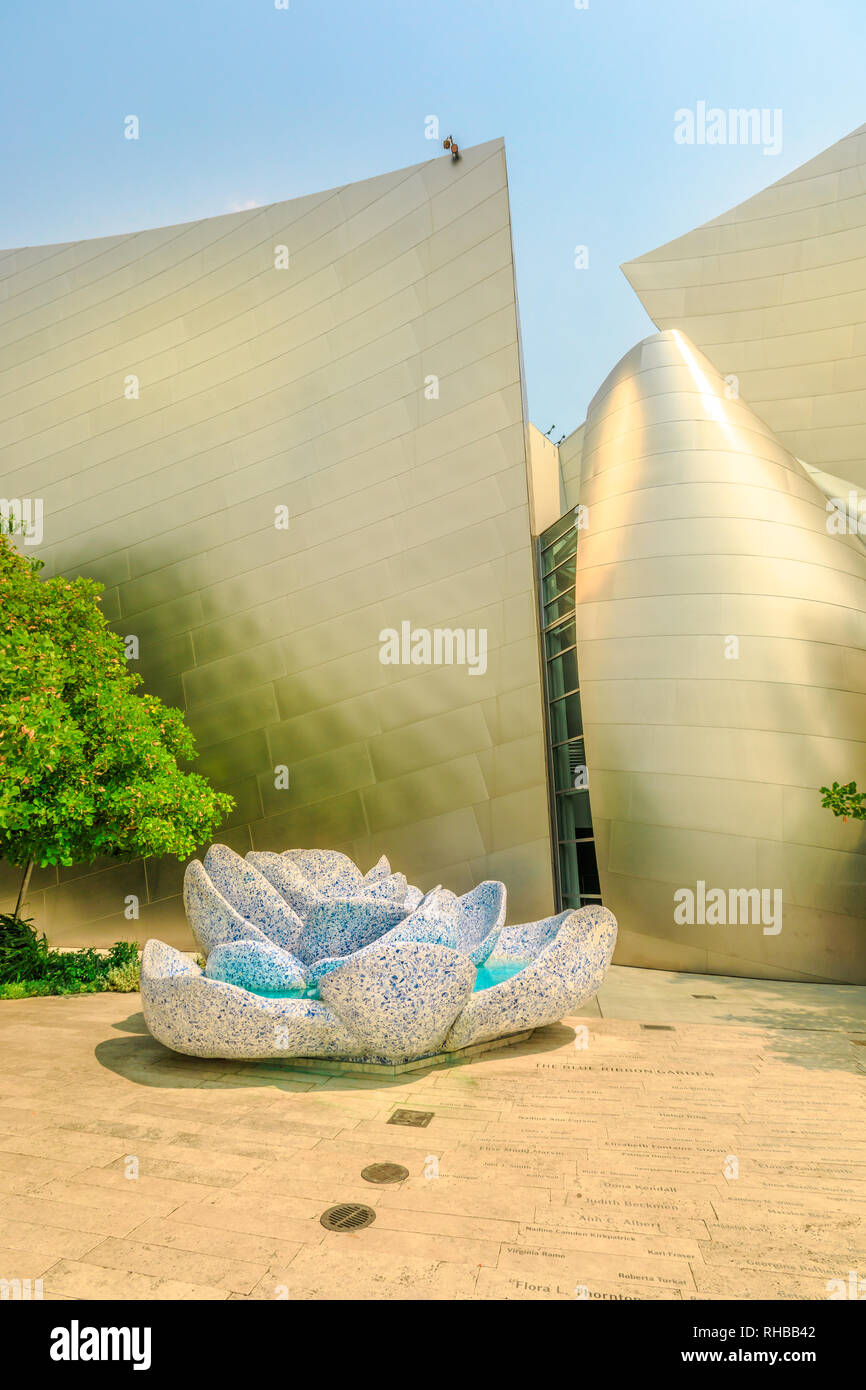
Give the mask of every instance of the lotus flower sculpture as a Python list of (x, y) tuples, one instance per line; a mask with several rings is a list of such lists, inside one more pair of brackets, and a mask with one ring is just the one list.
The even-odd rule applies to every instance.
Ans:
[(400, 1064), (508, 1037), (558, 1020), (596, 994), (609, 965), (616, 938), (616, 919), (602, 906), (585, 907), (521, 926), (505, 927), (506, 893), (503, 883), (487, 881), (460, 897), (439, 885), (425, 895), (392, 869), (384, 855), (366, 875), (344, 854), (316, 849), (239, 855), (224, 845), (213, 845), (204, 858), (187, 866), (183, 898), (190, 927), (207, 962), (204, 970), (184, 954), (155, 939), (147, 943), (142, 960), (141, 989), (145, 1020), (154, 1037), (176, 1051), (197, 1056), (235, 1058), (321, 1058), (364, 1063)]

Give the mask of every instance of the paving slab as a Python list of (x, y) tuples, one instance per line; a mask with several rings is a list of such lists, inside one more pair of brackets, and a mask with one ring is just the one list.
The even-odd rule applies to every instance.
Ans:
[[(679, 975), (614, 967), (591, 1009), (512, 1044), (461, 1057), (459, 1065), (389, 1074), (180, 1057), (149, 1038), (135, 994), (0, 1002), (0, 1279), (41, 1279), (45, 1298), (159, 1300), (657, 1300), (826, 1298), (828, 1283), (866, 1262), (866, 989)], [(373, 1224), (352, 1233), (327, 1231), (319, 1219), (326, 1208), (343, 1203), (364, 1204), (374, 1212)], [(409, 1176), (388, 1186), (364, 1181), (361, 1170), (383, 1161), (405, 1166)], [(389, 1123), (398, 1109), (431, 1114), (426, 1127)]]

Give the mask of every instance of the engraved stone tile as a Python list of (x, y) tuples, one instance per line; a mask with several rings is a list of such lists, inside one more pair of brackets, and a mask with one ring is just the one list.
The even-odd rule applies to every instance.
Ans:
[[(801, 1029), (777, 1028), (778, 997), (767, 1002), (768, 1027), (750, 997), (742, 1007), (748, 1024), (678, 1022), (675, 1047), (640, 1029), (640, 1021), (664, 1021), (671, 982), (654, 970), (628, 986), (644, 1014), (593, 1019), (599, 1066), (577, 1062), (571, 1027), (541, 1030), (525, 1049), (393, 1081), (170, 1055), (150, 1038), (122, 1028), (139, 1010), (135, 996), (108, 995), (1, 1002), (0, 1007), (0, 1103), (10, 1119), (29, 1112), (38, 1124), (0, 1137), (0, 1277), (44, 1278), (46, 1298), (211, 1299), (391, 1299), (464, 1300), (827, 1299), (827, 1282), (858, 1266), (866, 1230), (862, 1082), (847, 1051), (827, 1047), (841, 1032), (829, 1009), (818, 1031), (812, 1002), (803, 1004)], [(354, 1237), (326, 1233), (317, 1218), (340, 1201), (364, 1202), (378, 1213), (375, 1223)], [(411, 1176), (393, 1188), (374, 1188), (359, 1175), (376, 1162), (400, 1162)], [(432, 1111), (435, 1118), (424, 1131), (385, 1124), (395, 1107)], [(757, 1080), (741, 1080), (729, 1070), (731, 1057), (748, 1054)], [(739, 1155), (741, 1177), (727, 1180), (722, 1166), (728, 1154)], [(125, 1176), (130, 1153), (140, 1160), (137, 1179)], [(110, 1069), (97, 1060), (107, 1043), (114, 1045)], [(790, 985), (789, 1022), (801, 986)]]

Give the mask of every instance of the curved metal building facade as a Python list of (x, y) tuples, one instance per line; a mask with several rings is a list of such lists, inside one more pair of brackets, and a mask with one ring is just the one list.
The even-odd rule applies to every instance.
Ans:
[(791, 452), (812, 464), (866, 487), (866, 126), (860, 127), (780, 180), (711, 221), (622, 266), (626, 276), (658, 328), (676, 327), (688, 335), (724, 375), (735, 374), (742, 395)]
[[(217, 834), (239, 851), (304, 845), (341, 848), (367, 867), (384, 851), (420, 885), (466, 890), (485, 877), (508, 880), (515, 921), (543, 916), (553, 905), (540, 676), (515, 286), (504, 145), (501, 140), (342, 188), (191, 224), (0, 254), (0, 388), (3, 496), (43, 499), (47, 573), (83, 573), (105, 581), (105, 609), (120, 635), (137, 637), (145, 687), (184, 709), (200, 748), (199, 768), (238, 802), (233, 820)], [(107, 943), (127, 935), (190, 944), (180, 900), (183, 865), (152, 861), (36, 871), (29, 903), (38, 923), (56, 944)], [(380, 633), (456, 630), (485, 645), (484, 661), (382, 664)], [(14, 905), (18, 874), (3, 868), (2, 897)]]
[(670, 330), (634, 347), (608, 377), (589, 407), (583, 442), (580, 499), (588, 518), (577, 549), (578, 664), (589, 782), (603, 901), (620, 919), (620, 962), (733, 974), (850, 980), (863, 975), (866, 881), (862, 826), (834, 820), (815, 792), (822, 783), (866, 779), (866, 550), (857, 536), (828, 533), (826, 499), (793, 457), (683, 334)]
[[(864, 485), (866, 138), (863, 129), (730, 213), (624, 267), (662, 331), (630, 350), (601, 386), (582, 425), (557, 447), (527, 424), (504, 147), (502, 140), (339, 189), (205, 221), (92, 241), (0, 252), (0, 434), (4, 497), (41, 501), (48, 573), (88, 573), (106, 583), (105, 608), (117, 632), (133, 640), (147, 688), (184, 710), (200, 747), (199, 768), (238, 803), (220, 837), (241, 852), (299, 845), (343, 849), (366, 868), (384, 852), (422, 888), (505, 879), (512, 923), (600, 898), (619, 918), (619, 963), (750, 976), (866, 983), (866, 833), (820, 807), (821, 784), (866, 780), (866, 552), (856, 524), (844, 535), (829, 526), (826, 491)], [(28, 907), (55, 944), (106, 944), (122, 936), (190, 945), (179, 898), (184, 867), (171, 860), (36, 871)], [(14, 901), (18, 875), (0, 865), (0, 906)]]

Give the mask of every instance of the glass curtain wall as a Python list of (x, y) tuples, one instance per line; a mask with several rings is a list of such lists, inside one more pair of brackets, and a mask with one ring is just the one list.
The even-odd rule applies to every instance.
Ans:
[(538, 567), (542, 622), (548, 749), (559, 910), (601, 902), (584, 747), (576, 640), (575, 584), (578, 535), (574, 513), (568, 513), (541, 535), (538, 541)]

